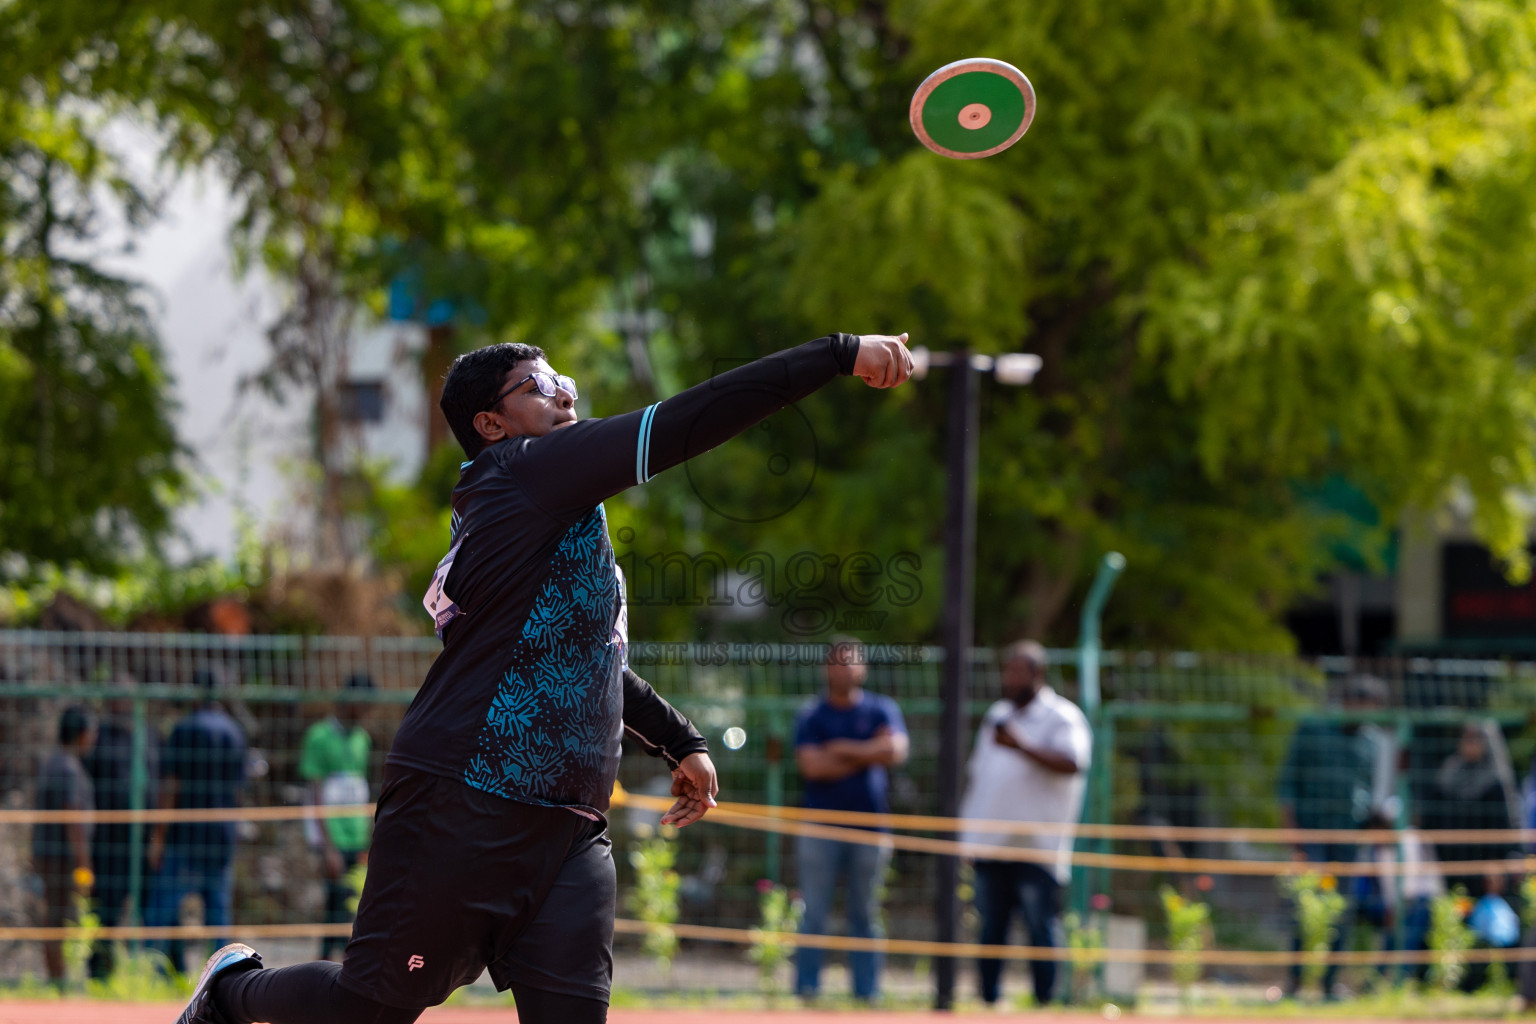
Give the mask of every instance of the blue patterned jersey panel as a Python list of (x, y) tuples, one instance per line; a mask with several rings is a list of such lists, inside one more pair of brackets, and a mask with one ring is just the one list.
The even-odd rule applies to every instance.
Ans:
[(497, 795), (542, 804), (604, 807), (619, 758), (623, 711), (622, 684), (623, 640), (615, 631), (624, 598), (600, 505), (568, 529), (555, 551), (520, 634), (508, 651), (505, 670), (491, 699), (463, 777), (469, 785)]

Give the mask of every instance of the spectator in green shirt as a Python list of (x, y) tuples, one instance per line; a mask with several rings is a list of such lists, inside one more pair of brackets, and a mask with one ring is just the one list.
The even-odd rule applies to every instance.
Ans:
[[(371, 738), (359, 721), (370, 705), (343, 697), (334, 707), (330, 715), (310, 726), (303, 738), (299, 775), (311, 785), (313, 803), (318, 807), (369, 803), (371, 796), (368, 778)], [(370, 839), (371, 819), (366, 816), (324, 818), (310, 836), (321, 849), (326, 880), (326, 923), (349, 923), (354, 919), (350, 902), (356, 895), (348, 874), (357, 863), (365, 862)], [(352, 697), (375, 688), (372, 678), (366, 673), (355, 673), (345, 681), (346, 694)], [(322, 938), (320, 958), (329, 959), (333, 950), (344, 950), (347, 939), (341, 935)]]

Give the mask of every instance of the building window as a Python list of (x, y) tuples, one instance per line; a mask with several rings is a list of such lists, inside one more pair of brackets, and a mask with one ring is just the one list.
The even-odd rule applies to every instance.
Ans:
[(384, 382), (376, 380), (346, 382), (341, 389), (341, 413), (344, 420), (350, 423), (379, 423), (384, 420), (385, 408)]

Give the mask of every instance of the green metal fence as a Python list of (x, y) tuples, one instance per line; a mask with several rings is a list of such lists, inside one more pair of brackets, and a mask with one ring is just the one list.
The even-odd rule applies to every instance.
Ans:
[[(1279, 825), (1287, 760), (1299, 734), (1336, 750), (1359, 739), (1362, 724), (1387, 741), (1400, 770), (1373, 781), (1391, 788), (1392, 826), (1505, 827), (1519, 824), (1519, 785), (1536, 740), (1536, 665), (1509, 662), (1407, 660), (1373, 663), (1336, 659), (1306, 662), (1278, 657), (1105, 653), (1086, 821), (1190, 825)], [(313, 792), (300, 770), (304, 731), (337, 709), (372, 738), (367, 777), (376, 796), (385, 752), (402, 714), (439, 648), (435, 640), (10, 632), (0, 632), (0, 803), (11, 809), (34, 806), (39, 769), (53, 747), (61, 709), (82, 702), (129, 737), (124, 806), (152, 807), (157, 797), (143, 753), (158, 748), (195, 702), (194, 674), (211, 671), (222, 682), (219, 699), (248, 739), (238, 799), (245, 806), (302, 805)], [(711, 741), (725, 796), (741, 802), (794, 805), (800, 789), (792, 752), (795, 715), (820, 690), (822, 650), (818, 645), (634, 644), (632, 665), (696, 722)], [(704, 825), (678, 836), (684, 921), (740, 927), (755, 924), (758, 879), (796, 882), (790, 841), (767, 833)], [(240, 925), (324, 920), (325, 881), (314, 826), (285, 821), (241, 824), (235, 842), (233, 919)], [(1079, 868), (1073, 882), (1082, 894), (1105, 894), (1116, 912), (1144, 917), (1155, 940), (1161, 925), (1154, 894), (1160, 881), (1183, 886), (1213, 904), (1219, 946), (1280, 949), (1289, 944), (1289, 914), (1273, 878), (1229, 876), (1208, 879)], [(894, 774), (892, 800), (896, 812), (934, 814), (941, 651), (919, 646), (870, 647), (869, 688), (896, 699), (912, 738), (910, 761)], [(887, 889), (886, 921), (894, 937), (931, 938), (933, 858), (926, 854), (898, 852)], [(34, 923), (37, 885), (30, 826), (0, 824), (0, 926)], [(1508, 813), (1490, 818), (1496, 799), (1468, 800), (1456, 785), (1476, 782), (1476, 773), (1447, 771), (1467, 720), (1491, 721), (1489, 772)], [(1286, 847), (1228, 843), (1154, 844), (1079, 840), (1077, 849), (1281, 860), (1291, 856)], [(124, 880), (134, 905), (142, 908), (149, 826), (122, 826), (100, 837), (123, 846)], [(1333, 781), (1308, 748), (1289, 758), (1302, 777), (1301, 825), (1342, 811), (1305, 805)], [(999, 695), (999, 675), (991, 651), (974, 651), (972, 721)], [(620, 781), (634, 792), (661, 792), (668, 780), (659, 763), (638, 755), (625, 758)], [(1077, 652), (1053, 651), (1053, 684), (1076, 699)], [(613, 830), (621, 851), (648, 817), (632, 810), (614, 813)], [(1361, 702), (1359, 678), (1369, 674), (1381, 699)], [(1519, 853), (1505, 848), (1448, 852), (1480, 857)], [(369, 676), (371, 689), (346, 686), (359, 673)], [(722, 742), (728, 728), (741, 730), (735, 749)]]

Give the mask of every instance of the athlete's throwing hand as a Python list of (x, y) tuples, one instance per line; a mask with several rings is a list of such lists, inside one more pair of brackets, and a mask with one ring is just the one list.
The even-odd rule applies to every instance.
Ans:
[(898, 386), (907, 380), (913, 369), (913, 360), (905, 345), (908, 335), (904, 333), (898, 336), (866, 335), (859, 336), (859, 347), (853, 373), (860, 377), (871, 387), (886, 388)]
[(706, 753), (695, 753), (685, 758), (673, 773), (672, 794), (677, 798), (674, 804), (661, 818), (661, 824), (683, 827), (700, 819), (716, 805), (715, 797), (719, 791), (715, 767)]

